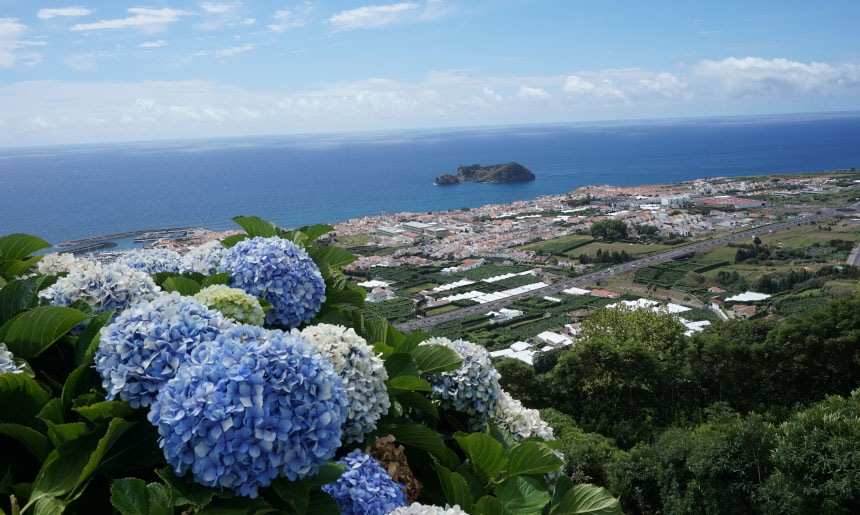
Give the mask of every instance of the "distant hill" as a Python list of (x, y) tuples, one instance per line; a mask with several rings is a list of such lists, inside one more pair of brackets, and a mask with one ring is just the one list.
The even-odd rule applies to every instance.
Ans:
[(511, 162), (512, 163), (483, 166), (476, 164), (458, 167), (457, 175), (445, 174), (436, 178), (434, 184), (439, 185), (449, 185), (470, 182), (497, 183), (531, 181), (535, 179), (534, 173), (519, 163)]

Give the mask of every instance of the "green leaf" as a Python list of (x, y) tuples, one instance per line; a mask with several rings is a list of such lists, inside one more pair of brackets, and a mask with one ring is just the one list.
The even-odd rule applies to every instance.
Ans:
[(385, 361), (384, 365), (389, 378), (392, 379), (401, 376), (405, 376), (418, 377), (418, 369), (411, 355), (407, 354), (398, 353), (390, 355)]
[(309, 515), (324, 514), (339, 515), (342, 513), (336, 500), (330, 495), (320, 490), (312, 490), (310, 493), (307, 509), (305, 513)]
[(508, 512), (519, 515), (539, 515), (550, 498), (544, 482), (533, 477), (523, 476), (517, 476), (506, 480), (498, 485), (493, 492), (501, 500)]
[(95, 354), (98, 348), (100, 332), (101, 329), (109, 324), (115, 312), (115, 309), (93, 316), (84, 330), (79, 337), (75, 345), (76, 364), (79, 366), (84, 365), (92, 365)]
[(410, 407), (419, 411), (436, 419), (439, 419), (438, 407), (429, 399), (426, 396), (416, 392), (402, 392), (400, 393), (394, 394), (396, 398), (403, 406)]
[(162, 468), (155, 471), (164, 481), (168, 488), (171, 504), (177, 506), (192, 505), (199, 509), (201, 509), (209, 504), (212, 500), (216, 491), (213, 489), (197, 483), (192, 480), (188, 476), (184, 477), (178, 477), (171, 468)]
[(510, 448), (514, 446), (516, 442), (510, 433), (503, 429), (499, 427), (494, 425), (490, 425), (489, 430), (490, 435), (495, 439), (501, 443), (506, 452)]
[(0, 290), (0, 326), (17, 314), (38, 304), (38, 277), (33, 277), (28, 279), (13, 281), (10, 282)]
[(470, 489), (465, 479), (459, 473), (453, 472), (437, 462), (436, 467), (440, 482), (448, 504), (453, 505), (458, 505), (467, 513), (472, 511), (472, 497)]
[(487, 434), (479, 433), (474, 433), (467, 436), (457, 436), (456, 440), (466, 454), (470, 461), (473, 469), (481, 480), (486, 483), (494, 479), (503, 469), (506, 463), (506, 459), (503, 447), (500, 443)]
[(365, 302), (366, 292), (364, 288), (349, 284), (346, 289), (329, 291), (327, 287), (326, 294), (326, 304), (331, 306), (340, 305), (350, 305), (358, 307), (363, 307)]
[(121, 515), (149, 515), (149, 497), (145, 481), (135, 478), (114, 479), (111, 489), (111, 504), (119, 511)]
[(83, 364), (73, 371), (68, 377), (62, 391), (61, 398), (64, 409), (70, 409), (74, 400), (90, 391), (94, 387), (100, 384), (97, 372), (93, 369), (92, 364)]
[(87, 318), (86, 314), (70, 308), (55, 306), (39, 306), (7, 322), (0, 329), (0, 340), (4, 340), (11, 352), (18, 357), (24, 359), (30, 359), (37, 356), (72, 328)]
[(299, 514), (303, 514), (307, 512), (309, 503), (310, 485), (308, 480), (292, 481), (280, 476), (271, 482), (272, 491), (285, 503), (293, 508)]
[(0, 288), (2, 288), (6, 286), (7, 285), (7, 281), (2, 277), (0, 277)]
[(507, 458), (508, 462), (507, 471), (508, 476), (512, 476), (532, 474), (545, 474), (559, 469), (565, 463), (556, 456), (549, 447), (538, 442), (521, 442), (511, 448), (507, 453)]
[(58, 447), (64, 443), (70, 441), (75, 440), (87, 433), (88, 429), (87, 425), (83, 422), (65, 423), (60, 423), (56, 424), (51, 422), (45, 422), (48, 426), (48, 437), (54, 447)]
[(83, 407), (74, 408), (75, 411), (91, 422), (98, 422), (118, 417), (125, 417), (135, 412), (128, 402), (122, 401), (106, 401)]
[(93, 453), (93, 449), (99, 438), (99, 433), (90, 433), (76, 439), (63, 443), (51, 452), (42, 466), (35, 480), (31, 497), (31, 501), (42, 496), (52, 496), (59, 497), (71, 491), (76, 485)]
[(560, 504), (566, 493), (573, 487), (573, 483), (569, 476), (562, 475), (557, 478), (554, 486), (551, 504), (554, 507)]
[(263, 237), (273, 237), (277, 236), (275, 223), (265, 221), (258, 217), (254, 216), (248, 217), (242, 216), (238, 216), (231, 219), (243, 228), (249, 237), (253, 238), (258, 236)]
[(52, 496), (45, 496), (38, 499), (35, 504), (33, 512), (36, 515), (58, 515), (64, 512), (65, 506), (64, 502)]
[(204, 278), (201, 284), (203, 288), (214, 285), (225, 285), (229, 284), (230, 276), (230, 272), (224, 272), (211, 275)]
[(316, 248), (309, 252), (309, 255), (316, 264), (324, 264), (329, 266), (331, 270), (336, 270), (345, 266), (355, 261), (356, 256), (339, 247), (333, 246)]
[(619, 501), (613, 497), (608, 491), (603, 488), (588, 484), (580, 484), (574, 486), (566, 492), (562, 500), (558, 505), (554, 506), (550, 512), (553, 515), (572, 515), (576, 514), (591, 515), (622, 515), (622, 510)]
[(38, 237), (21, 233), (15, 233), (6, 236), (0, 237), (0, 259), (5, 260), (20, 260), (25, 258), (34, 252), (53, 247), (50, 244)]
[(321, 466), (317, 474), (309, 478), (308, 477), (311, 487), (317, 487), (336, 482), (345, 471), (345, 465), (332, 462), (330, 462), (322, 466)]
[(47, 402), (46, 402), (37, 414), (37, 417), (47, 423), (61, 424), (65, 422), (65, 412), (60, 398), (52, 398)]
[(490, 496), (485, 496), (480, 498), (474, 506), (473, 511), (474, 515), (504, 515), (504, 507), (500, 499)]
[(430, 335), (425, 333), (415, 331), (404, 335), (391, 326), (389, 326), (390, 330), (399, 336), (398, 341), (394, 344), (395, 352), (411, 354), (421, 343), (430, 337)]
[(76, 483), (75, 488), (79, 487), (82, 484), (98, 469), (102, 460), (108, 452), (119, 440), (122, 435), (135, 424), (119, 418), (114, 418), (110, 422), (104, 435), (98, 442)]
[(257, 299), (261, 306), (264, 313), (271, 309), (273, 309), (273, 305), (267, 300), (262, 298), (257, 298)]
[(382, 435), (389, 434), (393, 435), (397, 441), (403, 444), (425, 450), (436, 456), (448, 460), (448, 455), (442, 437), (435, 431), (422, 424), (410, 423), (380, 423), (377, 432)]
[(50, 398), (50, 393), (29, 376), (22, 374), (0, 374), (0, 422), (21, 424), (40, 431), (44, 428), (36, 418)]
[(184, 296), (193, 296), (201, 290), (200, 284), (193, 280), (183, 277), (173, 277), (166, 279), (162, 285), (162, 289), (168, 292), (178, 292)]
[(299, 228), (307, 237), (306, 243), (310, 244), (316, 240), (320, 237), (334, 230), (332, 226), (325, 224), (316, 224), (311, 226), (306, 226)]
[(0, 260), (0, 274), (10, 279), (14, 277), (22, 275), (26, 273), (35, 265), (39, 262), (42, 256), (35, 256), (30, 258), (22, 260)]
[(221, 245), (226, 248), (230, 248), (239, 242), (244, 240), (249, 237), (245, 234), (236, 234), (226, 237), (221, 240)]
[(167, 488), (163, 485), (156, 483), (151, 483), (146, 485), (146, 489), (148, 496), (149, 511), (148, 515), (173, 515), (174, 513), (173, 507), (170, 504)]
[(34, 429), (20, 424), (8, 423), (0, 423), (0, 434), (8, 436), (17, 440), (25, 447), (42, 463), (46, 458), (52, 449), (46, 437)]
[(389, 389), (400, 389), (414, 391), (432, 391), (431, 385), (426, 381), (417, 377), (407, 376), (397, 376), (385, 382)]
[(459, 369), (462, 363), (462, 360), (457, 353), (450, 349), (441, 345), (423, 345), (414, 349), (411, 353), (422, 376), (432, 374)]

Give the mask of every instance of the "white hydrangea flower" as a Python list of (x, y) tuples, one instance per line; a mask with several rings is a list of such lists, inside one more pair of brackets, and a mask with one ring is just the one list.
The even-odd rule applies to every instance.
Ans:
[(495, 416), (495, 424), (510, 433), (517, 441), (530, 437), (537, 436), (547, 441), (554, 440), (553, 429), (545, 422), (541, 418), (538, 410), (530, 409), (523, 406), (521, 402), (511, 396), (508, 392), (502, 391), (497, 404)]
[(353, 329), (329, 324), (318, 324), (299, 331), (293, 328), (292, 335), (308, 340), (316, 350), (333, 365), (335, 371), (343, 380), (349, 404), (344, 430), (344, 442), (361, 441), (367, 433), (375, 429), (379, 418), (387, 413), (390, 406), (387, 388), (385, 382), (388, 378), (383, 361), (365, 339), (356, 334)]
[(54, 275), (65, 272), (69, 272), (76, 264), (77, 260), (71, 253), (59, 254), (61, 253), (49, 253), (42, 256), (38, 263), (30, 270), (42, 275)]
[(161, 291), (149, 274), (118, 264), (103, 265), (90, 260), (77, 260), (71, 268), (67, 276), (59, 279), (54, 285), (40, 292), (39, 296), (48, 300), (52, 305), (67, 306), (78, 300), (82, 300), (92, 308), (94, 312), (99, 313), (114, 309), (121, 310), (142, 300), (151, 300)]
[(5, 343), (0, 342), (0, 375), (9, 373), (12, 374), (19, 374), (24, 373), (25, 369), (24, 364), (16, 360), (12, 352), (8, 350)]
[(220, 241), (212, 241), (193, 248), (181, 257), (180, 273), (200, 273), (204, 275), (211, 275), (215, 273), (225, 250)]
[(405, 507), (398, 508), (386, 515), (467, 515), (467, 512), (461, 509), (458, 504), (451, 507), (442, 507), (430, 505), (423, 505), (417, 502)]
[(264, 311), (258, 299), (240, 289), (219, 284), (209, 286), (199, 291), (194, 297), (199, 302), (210, 308), (221, 312), (224, 316), (241, 323), (245, 323), (258, 326), (262, 326), (264, 322)]

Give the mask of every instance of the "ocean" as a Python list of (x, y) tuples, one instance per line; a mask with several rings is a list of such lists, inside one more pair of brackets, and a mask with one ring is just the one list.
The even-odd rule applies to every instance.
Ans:
[[(704, 177), (820, 171), (860, 166), (860, 112), (835, 114), (747, 117), (367, 133), (172, 141), (0, 149), (0, 234), (23, 232), (38, 235), (51, 243), (134, 230), (189, 226), (201, 226), (219, 230), (236, 227), (229, 219), (238, 215), (256, 215), (290, 228), (318, 222), (333, 222), (386, 212), (456, 209), (564, 193), (587, 184), (630, 185), (681, 181)], [(443, 187), (433, 186), (434, 178), (445, 173), (455, 173), (458, 165), (504, 163), (517, 160), (537, 174), (534, 182), (501, 184), (465, 184)]]

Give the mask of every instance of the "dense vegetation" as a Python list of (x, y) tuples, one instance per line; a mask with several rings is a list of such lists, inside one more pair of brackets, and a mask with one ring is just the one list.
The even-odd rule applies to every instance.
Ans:
[(502, 368), (503, 379), (530, 407), (543, 408), (543, 416), (556, 430), (569, 474), (605, 486), (620, 499), (627, 513), (856, 513), (860, 507), (860, 384), (860, 296), (834, 300), (803, 317), (791, 317), (777, 324), (767, 319), (717, 323), (689, 338), (673, 317), (647, 311), (603, 310), (585, 319), (581, 341), (576, 347), (537, 355), (533, 378), (511, 367)]

